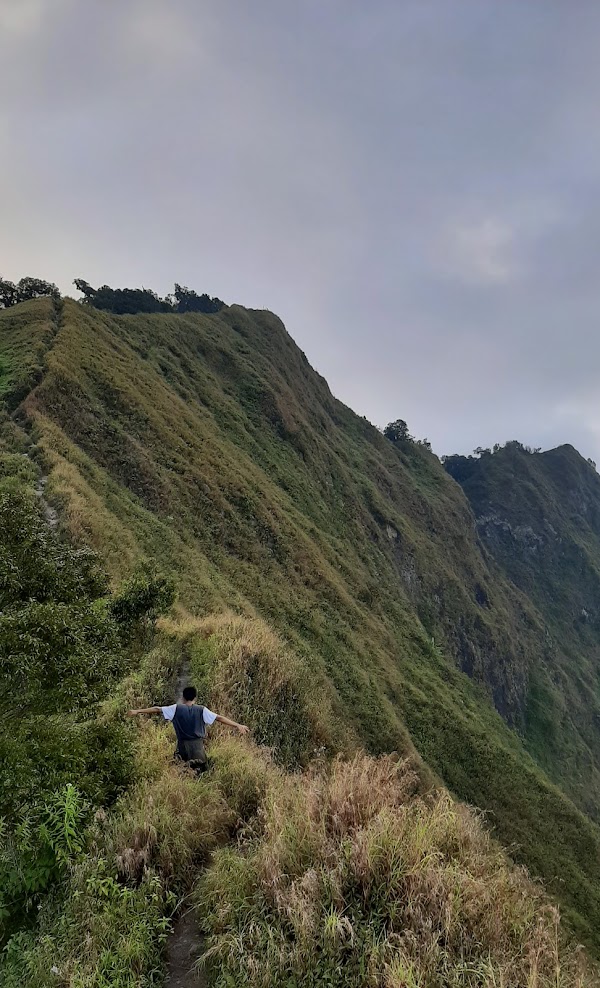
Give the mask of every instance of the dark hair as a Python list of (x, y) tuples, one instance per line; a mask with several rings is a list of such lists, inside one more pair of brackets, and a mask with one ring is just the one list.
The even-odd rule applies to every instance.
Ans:
[(183, 696), (184, 700), (188, 700), (189, 701), (195, 699), (197, 696), (197, 691), (195, 687), (191, 686), (188, 686), (183, 689)]

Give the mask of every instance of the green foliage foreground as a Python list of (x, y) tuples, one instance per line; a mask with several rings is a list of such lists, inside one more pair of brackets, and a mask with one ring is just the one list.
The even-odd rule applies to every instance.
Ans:
[[(172, 762), (172, 739), (165, 726), (143, 723), (134, 741), (130, 788), (106, 809), (90, 805), (71, 781), (49, 795), (45, 778), (0, 831), (0, 885), (5, 897), (0, 916), (9, 935), (0, 958), (2, 988), (145, 988), (160, 984), (170, 920), (183, 898), (193, 894), (206, 938), (202, 966), (214, 988), (239, 984), (267, 988), (275, 983), (322, 988), (384, 988), (511, 985), (515, 988), (589, 988), (599, 983), (581, 951), (571, 949), (561, 929), (558, 914), (538, 888), (500, 852), (473, 813), (432, 784), (420, 762), (349, 754), (357, 740), (340, 734), (319, 685), (306, 680), (296, 659), (264, 622), (217, 614), (203, 620), (169, 621), (96, 711), (97, 723), (114, 724), (130, 701), (161, 699), (176, 669), (186, 662), (210, 705), (239, 716), (246, 713), (263, 746), (225, 736), (210, 745), (213, 772), (200, 779)], [(144, 587), (136, 577), (110, 603), (121, 616), (140, 617), (139, 600), (157, 602), (164, 588)], [(327, 763), (322, 755), (345, 746), (350, 757)], [(309, 763), (305, 773), (286, 771), (283, 767)], [(51, 566), (39, 585), (51, 590)], [(35, 511), (28, 530), (35, 544)]]
[[(25, 471), (0, 479), (0, 942), (16, 929), (34, 920), (43, 897), (64, 874), (72, 856), (83, 849), (82, 831), (94, 805), (110, 804), (131, 780), (133, 763), (130, 736), (121, 719), (98, 717), (98, 705), (137, 660), (138, 626), (151, 621), (173, 601), (173, 589), (166, 583), (138, 576), (111, 598), (106, 580), (93, 555), (60, 540), (48, 525)], [(13, 453), (1, 457), (7, 473), (16, 460)]]

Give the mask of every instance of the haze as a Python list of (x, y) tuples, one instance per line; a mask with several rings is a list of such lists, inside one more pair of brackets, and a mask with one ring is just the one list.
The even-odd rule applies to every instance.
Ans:
[(584, 0), (492, 0), (318, 0), (254, 0), (163, 0), (0, 0), (0, 80), (2, 84), (0, 180), (4, 192), (0, 236), (0, 274), (13, 280), (27, 274), (48, 278), (73, 295), (72, 279), (169, 292), (175, 280), (213, 296), (275, 311), (337, 396), (378, 425), (403, 416), (416, 436), (429, 438), (438, 454), (514, 438), (543, 448), (570, 441), (585, 455), (600, 459), (599, 317), (600, 283), (596, 269), (600, 227), (600, 64), (597, 57), (600, 5)]

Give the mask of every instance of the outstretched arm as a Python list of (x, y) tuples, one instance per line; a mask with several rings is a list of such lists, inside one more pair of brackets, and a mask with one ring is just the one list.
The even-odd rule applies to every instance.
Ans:
[(249, 728), (245, 725), (241, 725), (236, 722), (225, 717), (221, 715), (217, 715), (215, 719), (218, 722), (223, 724), (234, 728), (243, 734), (249, 733)]
[(129, 717), (131, 717), (143, 714), (158, 714), (162, 712), (162, 708), (159, 706), (155, 706), (153, 707), (137, 709), (132, 709), (127, 712)]

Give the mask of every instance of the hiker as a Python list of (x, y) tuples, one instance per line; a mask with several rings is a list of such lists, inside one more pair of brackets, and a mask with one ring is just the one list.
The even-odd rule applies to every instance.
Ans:
[(203, 772), (209, 767), (204, 747), (204, 739), (206, 735), (206, 727), (212, 725), (215, 721), (234, 728), (243, 734), (248, 733), (249, 728), (225, 717), (214, 713), (204, 706), (197, 704), (197, 689), (191, 685), (183, 688), (183, 702), (165, 706), (157, 706), (128, 711), (129, 717), (144, 714), (162, 714), (165, 720), (172, 721), (177, 738), (176, 756), (198, 772)]

